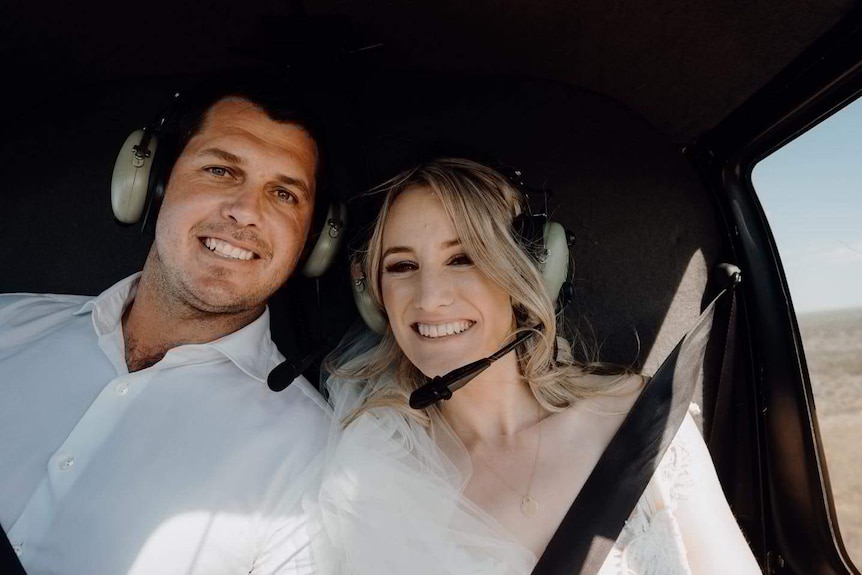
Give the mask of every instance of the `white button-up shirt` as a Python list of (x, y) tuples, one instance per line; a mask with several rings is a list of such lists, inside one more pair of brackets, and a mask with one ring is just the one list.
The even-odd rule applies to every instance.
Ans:
[(302, 495), (318, 483), (319, 460), (329, 427), (329, 412), (324, 401), (305, 379), (299, 378), (281, 394), (270, 392), (265, 382), (268, 372), (283, 359), (270, 339), (268, 310), (253, 323), (212, 343), (177, 346), (154, 366), (129, 374), (125, 361), (120, 315), (136, 293), (138, 275), (125, 279), (94, 299), (78, 296), (10, 294), (0, 296), (0, 520), (28, 573), (99, 574), (187, 574), (306, 573), (311, 571)]

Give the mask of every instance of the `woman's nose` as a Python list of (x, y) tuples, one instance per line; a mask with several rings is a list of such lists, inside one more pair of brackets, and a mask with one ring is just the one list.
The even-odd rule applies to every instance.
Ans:
[(442, 306), (446, 306), (452, 304), (454, 300), (454, 287), (452, 283), (452, 279), (445, 273), (435, 270), (420, 270), (419, 274), (416, 298), (416, 304), (417, 308), (429, 311)]

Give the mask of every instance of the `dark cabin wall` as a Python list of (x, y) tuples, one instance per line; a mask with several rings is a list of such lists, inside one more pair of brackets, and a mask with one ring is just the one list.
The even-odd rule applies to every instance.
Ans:
[(135, 229), (122, 227), (114, 221), (110, 204), (110, 184), (114, 161), (120, 146), (131, 131), (146, 124), (170, 98), (171, 88), (153, 83), (129, 82), (111, 85), (99, 85), (56, 92), (50, 100), (20, 111), (4, 132), (0, 165), (5, 180), (0, 198), (0, 209), (4, 224), (0, 229), (0, 285), (3, 292), (18, 291), (89, 294), (97, 294), (115, 281), (141, 268), (150, 242)]

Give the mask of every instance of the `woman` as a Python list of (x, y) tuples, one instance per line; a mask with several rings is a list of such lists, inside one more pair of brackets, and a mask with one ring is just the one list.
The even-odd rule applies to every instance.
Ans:
[[(529, 573), (642, 388), (643, 377), (623, 370), (613, 376), (604, 365), (572, 362), (566, 342), (558, 339), (554, 307), (533, 259), (512, 230), (524, 200), (505, 178), (488, 168), (466, 160), (442, 159), (422, 165), (391, 180), (367, 249), (359, 263), (368, 281), (366, 287), (389, 324), (378, 344), (357, 342), (330, 360), (329, 393), (341, 425), (333, 432), (317, 514), (320, 531), (315, 552), (325, 573)], [(760, 573), (725, 501), (703, 441), (691, 419), (687, 418), (599, 573)], [(493, 354), (525, 329), (535, 333), (445, 401), (422, 411), (409, 409), (408, 395), (426, 380)]]

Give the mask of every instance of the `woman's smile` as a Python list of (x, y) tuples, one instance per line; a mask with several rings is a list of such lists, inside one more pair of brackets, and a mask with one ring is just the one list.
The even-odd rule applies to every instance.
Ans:
[(413, 324), (415, 331), (425, 338), (432, 339), (446, 338), (447, 336), (459, 335), (470, 329), (476, 323), (468, 320), (434, 324), (420, 323)]

